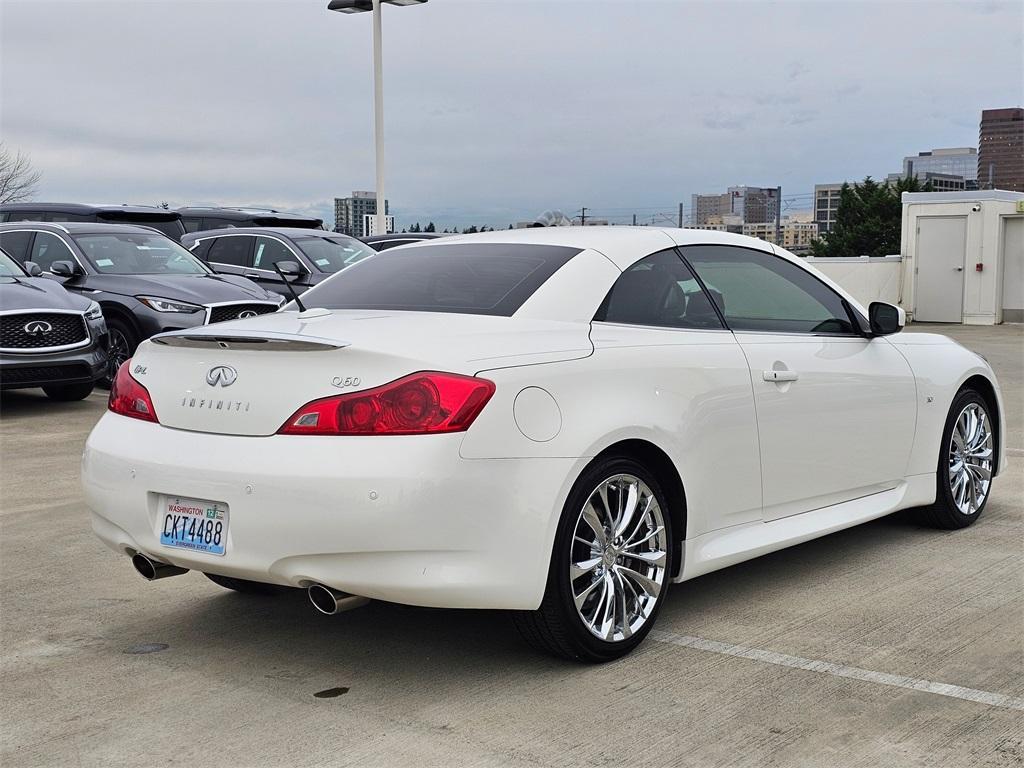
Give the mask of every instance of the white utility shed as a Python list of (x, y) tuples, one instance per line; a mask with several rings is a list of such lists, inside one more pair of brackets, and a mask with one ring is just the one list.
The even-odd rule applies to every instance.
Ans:
[(937, 193), (903, 193), (902, 236), (901, 304), (916, 322), (943, 322), (987, 325), (1005, 322), (1024, 322), (1024, 193), (997, 190)]

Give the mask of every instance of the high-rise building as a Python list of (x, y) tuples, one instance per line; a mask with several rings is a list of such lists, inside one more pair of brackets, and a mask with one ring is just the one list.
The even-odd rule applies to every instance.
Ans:
[(840, 194), (843, 183), (836, 183), (832, 184), (816, 184), (814, 190), (814, 219), (818, 226), (819, 233), (824, 234), (830, 232), (835, 223), (840, 199)]
[[(377, 212), (375, 191), (353, 191), (351, 196), (346, 198), (335, 198), (334, 202), (335, 214), (335, 231), (359, 238), (366, 237), (370, 235), (365, 219), (367, 215), (374, 216)], [(389, 202), (385, 199), (385, 214), (389, 214)], [(391, 221), (388, 228), (393, 229), (393, 221)]]
[(729, 215), (731, 211), (730, 206), (730, 198), (728, 194), (712, 194), (708, 195), (694, 194), (691, 198), (691, 224), (698, 227), (709, 224), (714, 219)]
[[(933, 181), (938, 181), (946, 177), (961, 177), (964, 183), (959, 189), (977, 189), (978, 155), (977, 149), (970, 147), (964, 148), (939, 148), (919, 153), (915, 156), (908, 156), (903, 159), (902, 178), (915, 177), (924, 185), (927, 174), (933, 174)], [(949, 187), (943, 183), (941, 191), (946, 191)], [(937, 189), (941, 184), (935, 183)]]
[(744, 224), (754, 224), (776, 222), (780, 215), (781, 195), (781, 187), (773, 188), (768, 188), (745, 186), (728, 187), (728, 194), (730, 198), (730, 213), (740, 217)]
[[(931, 191), (941, 192), (952, 191), (963, 191), (967, 189), (976, 189), (976, 181), (967, 182), (963, 176), (929, 171), (919, 171), (913, 174), (901, 173), (889, 174), (886, 179), (887, 184), (894, 185), (900, 180), (913, 176), (923, 186), (931, 184)], [(975, 186), (969, 188), (968, 183)]]
[(980, 189), (997, 189), (1024, 192), (1024, 108), (1011, 108), (983, 110), (980, 123), (977, 179)]

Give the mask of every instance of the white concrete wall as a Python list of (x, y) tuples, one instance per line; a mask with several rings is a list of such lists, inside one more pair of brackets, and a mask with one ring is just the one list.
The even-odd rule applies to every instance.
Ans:
[(804, 260), (834, 281), (866, 307), (871, 301), (882, 301), (895, 304), (899, 303), (902, 258), (898, 255), (879, 258), (817, 258), (809, 257)]

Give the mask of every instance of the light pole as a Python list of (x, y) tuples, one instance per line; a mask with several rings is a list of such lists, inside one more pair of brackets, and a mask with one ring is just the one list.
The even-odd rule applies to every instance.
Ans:
[(376, 188), (376, 207), (375, 224), (377, 235), (386, 233), (386, 219), (384, 181), (383, 122), (382, 66), (381, 43), (382, 32), (381, 15), (381, 2), (399, 6), (422, 4), (428, 0), (331, 0), (328, 5), (328, 10), (349, 14), (373, 11), (373, 49), (374, 95), (375, 149)]

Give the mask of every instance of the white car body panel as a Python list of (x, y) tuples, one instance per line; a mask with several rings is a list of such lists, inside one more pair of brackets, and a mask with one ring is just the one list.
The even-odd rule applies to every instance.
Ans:
[[(297, 587), (318, 583), (371, 598), (438, 607), (534, 609), (543, 597), (555, 528), (572, 484), (595, 455), (623, 441), (643, 441), (670, 458), (686, 498), (677, 581), (934, 499), (940, 435), (952, 399), (965, 380), (978, 375), (999, 390), (986, 361), (942, 336), (904, 333), (876, 339), (673, 329), (592, 322), (595, 310), (623, 270), (642, 258), (675, 245), (730, 243), (777, 254), (809, 270), (800, 259), (760, 241), (720, 232), (622, 227), (586, 227), (503, 231), (443, 239), (441, 243), (513, 243), (573, 246), (581, 251), (508, 317), (440, 313), (347, 310), (267, 315), (174, 335), (211, 339), (184, 347), (144, 341), (131, 365), (152, 396), (161, 425), (108, 413), (91, 433), (83, 458), (83, 482), (96, 533), (110, 547), (192, 569)], [(496, 383), (495, 395), (465, 433), (407, 436), (287, 436), (274, 434), (289, 416), (312, 399), (367, 389), (422, 369), (477, 375)], [(227, 552), (222, 558), (162, 547), (155, 532), (159, 493), (223, 502), (232, 510)], [(328, 340), (324, 348), (259, 350), (230, 337)], [(208, 386), (204, 376), (213, 365), (232, 365), (239, 375), (231, 390)], [(781, 364), (800, 375), (782, 384), (761, 377)], [(313, 307), (317, 293), (343, 272), (302, 296)], [(858, 310), (865, 310), (833, 283), (818, 275)], [(399, 249), (404, 252), (435, 247), (426, 243)], [(996, 469), (1005, 465), (1002, 444)]]

